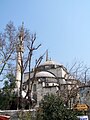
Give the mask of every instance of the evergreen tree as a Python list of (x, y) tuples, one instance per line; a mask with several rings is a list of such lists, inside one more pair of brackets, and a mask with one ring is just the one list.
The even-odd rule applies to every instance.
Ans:
[(38, 110), (37, 111), (37, 120), (77, 120), (77, 112), (71, 109), (67, 109), (67, 108), (64, 104), (60, 97), (52, 94), (50, 95), (48, 95), (44, 97), (44, 98), (41, 102)]
[(3, 110), (8, 109), (16, 109), (16, 94), (14, 90), (15, 88), (15, 76), (13, 74), (9, 74), (6, 76), (7, 80), (5, 80), (3, 88), (0, 90), (0, 109), (5, 109)]

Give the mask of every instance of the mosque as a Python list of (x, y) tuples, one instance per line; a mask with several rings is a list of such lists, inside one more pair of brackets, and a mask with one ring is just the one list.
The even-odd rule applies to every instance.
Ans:
[[(74, 79), (74, 77), (69, 74), (67, 70), (63, 65), (56, 62), (52, 60), (48, 60), (38, 66), (38, 72), (36, 74), (34, 80), (35, 78), (32, 88), (32, 99), (36, 101), (37, 105), (38, 106), (41, 100), (45, 95), (50, 94), (56, 94), (61, 96), (64, 101), (67, 101), (68, 97), (68, 93), (69, 95), (71, 91), (71, 89), (73, 93), (71, 94), (75, 94), (73, 98), (71, 99), (70, 104), (72, 104), (71, 107), (75, 102), (79, 101), (79, 97), (77, 91), (77, 87), (78, 87), (80, 83), (79, 81)], [(26, 91), (27, 89), (27, 87), (29, 74), (27, 71), (24, 75), (24, 85)], [(32, 75), (33, 77), (34, 70), (32, 70), (30, 74), (31, 78), (32, 81)], [(75, 92), (76, 90), (76, 94)]]
[[(72, 94), (74, 94), (71, 100), (70, 99), (70, 104), (72, 104), (76, 102), (77, 101), (79, 101), (79, 95), (77, 93), (77, 88), (79, 87), (80, 83), (80, 81), (76, 80), (68, 71), (63, 65), (56, 62), (52, 60), (46, 59), (46, 61), (38, 66), (38, 70), (35, 75), (33, 79), (33, 76), (35, 71), (35, 67), (30, 73), (30, 78), (32, 82), (32, 78), (33, 80), (34, 78), (31, 91), (32, 100), (35, 101), (37, 106), (38, 106), (41, 100), (45, 95), (53, 93), (53, 94), (57, 94), (61, 96), (64, 101), (67, 101), (69, 94), (71, 94), (71, 92), (72, 91), (74, 91), (74, 93), (72, 92)], [(18, 95), (20, 90), (21, 74), (21, 69), (20, 69), (22, 56), (24, 51), (23, 44), (23, 35), (24, 34), (20, 33), (20, 44), (18, 45), (17, 52), (17, 65), (16, 69), (17, 67), (16, 74), (16, 84), (18, 93)], [(26, 92), (27, 94), (28, 86), (29, 72), (25, 72), (27, 73), (24, 73), (23, 86), (24, 89), (23, 89), (22, 93), (25, 98)]]

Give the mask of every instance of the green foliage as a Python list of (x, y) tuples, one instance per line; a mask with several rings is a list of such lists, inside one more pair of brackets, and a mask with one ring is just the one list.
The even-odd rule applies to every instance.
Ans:
[[(9, 74), (6, 76), (7, 80), (5, 80), (5, 82), (4, 82), (4, 87), (0, 90), (0, 109), (11, 109), (11, 108), (13, 105), (12, 105), (16, 98), (16, 94), (15, 95), (14, 88), (15, 88), (15, 78), (13, 74)], [(15, 105), (15, 104), (14, 105)]]
[(23, 111), (23, 110), (19, 112), (18, 115), (19, 120), (31, 120), (32, 118), (31, 112), (29, 111)]
[(37, 120), (77, 120), (77, 112), (73, 110), (69, 109), (67, 109), (67, 108), (64, 104), (60, 97), (52, 94), (50, 95), (45, 96), (43, 100), (41, 102), (39, 109), (37, 111)]

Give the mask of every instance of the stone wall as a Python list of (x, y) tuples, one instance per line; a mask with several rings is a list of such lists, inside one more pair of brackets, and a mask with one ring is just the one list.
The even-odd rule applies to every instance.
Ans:
[(3, 115), (9, 115), (10, 116), (10, 120), (35, 120), (35, 112), (36, 114), (35, 109), (30, 109), (32, 110), (6, 110), (0, 111), (0, 114)]

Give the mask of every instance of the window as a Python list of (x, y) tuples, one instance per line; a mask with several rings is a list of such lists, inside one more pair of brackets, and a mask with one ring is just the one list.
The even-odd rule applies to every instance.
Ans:
[(33, 92), (36, 92), (36, 84), (34, 84), (33, 87)]

